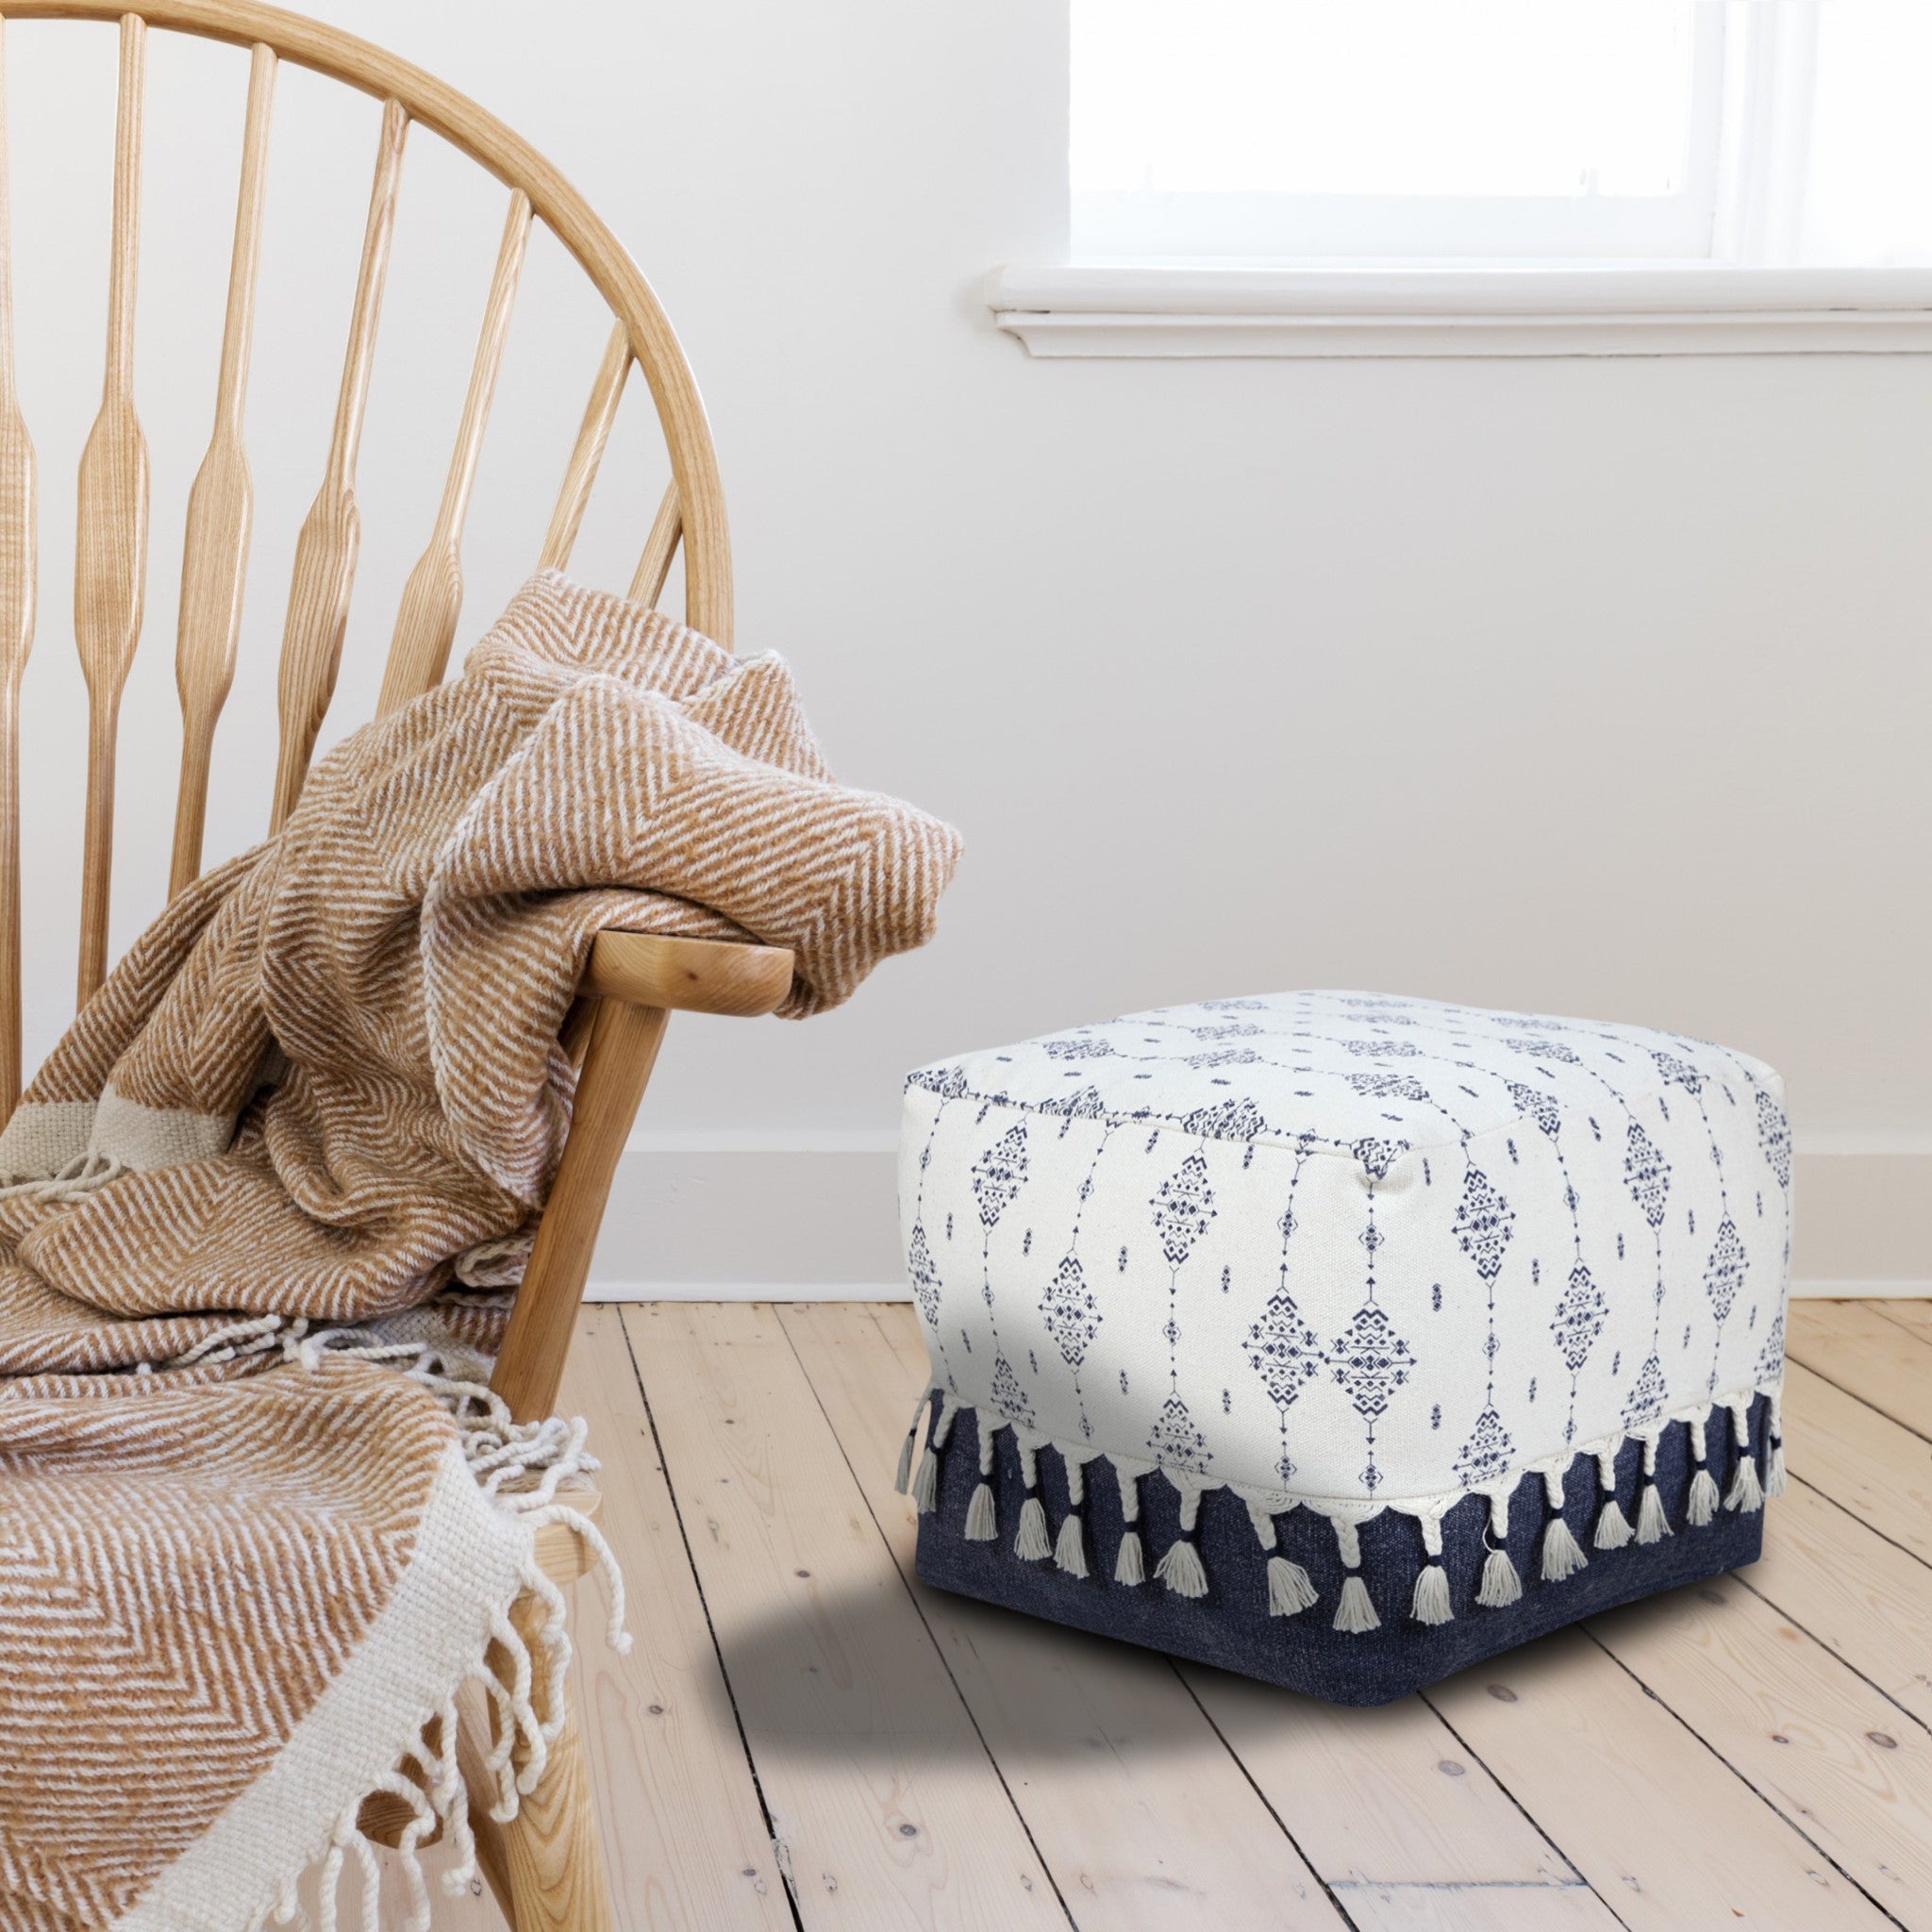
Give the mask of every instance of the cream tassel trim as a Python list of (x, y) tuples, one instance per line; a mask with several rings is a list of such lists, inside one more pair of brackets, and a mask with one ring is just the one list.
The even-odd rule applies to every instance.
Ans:
[(1604, 1496), (1592, 1538), (1593, 1546), (1600, 1550), (1613, 1550), (1626, 1546), (1632, 1540), (1633, 1532), (1622, 1510), (1616, 1495), (1616, 1450), (1613, 1446), (1601, 1452), (1598, 1458), (1600, 1489)]
[(1498, 1491), (1491, 1496), (1490, 1536), (1493, 1541), (1486, 1558), (1476, 1600), (1480, 1607), (1493, 1608), (1507, 1607), (1520, 1600), (1523, 1594), (1521, 1580), (1505, 1546), (1508, 1532), (1508, 1491)]
[(1545, 1581), (1563, 1581), (1587, 1566), (1588, 1558), (1570, 1530), (1564, 1516), (1564, 1479), (1562, 1472), (1550, 1470), (1544, 1475), (1546, 1497), (1552, 1513), (1544, 1533), (1541, 1551), (1541, 1575)]
[(1725, 1509), (1749, 1514), (1762, 1509), (1764, 1499), (1751, 1441), (1748, 1403), (1732, 1407), (1734, 1440), (1737, 1450), (1736, 1465), (1732, 1484), (1724, 1499)]
[(958, 1406), (957, 1399), (949, 1393), (942, 1396), (938, 1421), (930, 1432), (911, 1490), (912, 1498), (918, 1514), (931, 1514), (937, 1510), (939, 1502), (940, 1453), (949, 1441)]
[(1690, 1481), (1687, 1504), (1687, 1519), (1692, 1526), (1706, 1526), (1712, 1521), (1718, 1509), (1720, 1501), (1717, 1486), (1707, 1466), (1707, 1449), (1706, 1424), (1702, 1417), (1689, 1423), (1691, 1457), (1697, 1466)]
[(1440, 1625), (1452, 1620), (1454, 1615), (1448, 1580), (1441, 1563), (1442, 1537), (1440, 1517), (1426, 1516), (1420, 1519), (1425, 1557), (1431, 1558), (1418, 1574), (1412, 1596), (1411, 1614), (1413, 1619), (1426, 1625)]
[(907, 1494), (910, 1487), (914, 1455), (920, 1424), (929, 1407), (932, 1391), (928, 1388), (920, 1397), (900, 1451), (894, 1485), (897, 1493)]
[(1770, 1407), (1768, 1426), (1769, 1451), (1763, 1490), (1767, 1498), (1781, 1497), (1786, 1491), (1787, 1476), (1782, 1436), (1781, 1403), (1781, 1390), (1772, 1391), (1768, 1399)]
[(996, 1516), (994, 1493), (991, 1481), (993, 1466), (993, 1424), (982, 1407), (975, 1411), (978, 1433), (980, 1480), (970, 1501), (963, 1532), (964, 1538), (971, 1541), (993, 1541), (996, 1537)]
[(1338, 1518), (1332, 1520), (1341, 1558), (1346, 1573), (1332, 1628), (1346, 1634), (1362, 1634), (1379, 1627), (1380, 1623), (1358, 1568), (1361, 1561), (1357, 1525), (1353, 1522)]
[(1156, 1574), (1174, 1594), (1192, 1599), (1206, 1597), (1208, 1588), (1207, 1575), (1192, 1537), (1195, 1531), (1202, 1491), (1191, 1485), (1180, 1490), (1179, 1534), (1157, 1564)]
[(1062, 1455), (1069, 1497), (1069, 1510), (1060, 1526), (1054, 1553), (1057, 1566), (1061, 1572), (1077, 1578), (1086, 1578), (1090, 1573), (1085, 1552), (1080, 1511), (1084, 1501), (1084, 1471), (1077, 1457), (1063, 1451)]
[(1658, 1437), (1657, 1431), (1643, 1435), (1642, 1473), (1643, 1484), (1635, 1538), (1640, 1544), (1653, 1544), (1673, 1534), (1656, 1481)]
[(1014, 1547), (1015, 1555), (1026, 1561), (1045, 1560), (1052, 1556), (1044, 1507), (1038, 1493), (1037, 1448), (1030, 1441), (1019, 1441), (1018, 1444), (1024, 1494)]
[(1124, 1528), (1118, 1551), (1114, 1574), (1115, 1583), (1126, 1586), (1137, 1586), (1147, 1580), (1141, 1541), (1137, 1526), (1140, 1513), (1138, 1479), (1122, 1468), (1117, 1473)]
[(1247, 1510), (1260, 1546), (1268, 1555), (1266, 1564), (1268, 1605), (1271, 1616), (1293, 1616), (1316, 1604), (1319, 1598), (1306, 1569), (1278, 1553), (1278, 1541), (1273, 1515), (1264, 1504), (1248, 1498)]

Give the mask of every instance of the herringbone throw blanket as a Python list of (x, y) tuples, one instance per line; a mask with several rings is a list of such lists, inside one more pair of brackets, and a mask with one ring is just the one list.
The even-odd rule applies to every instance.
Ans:
[(882, 956), (924, 941), (958, 852), (954, 832), (905, 805), (833, 783), (777, 658), (737, 661), (695, 633), (546, 573), (525, 588), (452, 682), (347, 740), (317, 765), (285, 831), (186, 891), (134, 947), (47, 1061), (0, 1141), (0, 1932), (114, 1926), (248, 1932), (292, 1905), (295, 1876), (319, 1858), (327, 1917), (343, 1869), (373, 1902), (375, 1856), (356, 1827), (366, 1796), (387, 1790), (416, 1807), (405, 1852), (441, 1822), (470, 1875), (453, 1698), (475, 1678), (493, 1709), (492, 1809), (507, 1817), (541, 1771), (568, 1659), (559, 1601), (542, 1640), (526, 1648), (507, 1614), (522, 1590), (549, 1591), (531, 1557), (536, 1527), (567, 1510), (570, 1479), (589, 1463), (580, 1423), (513, 1426), (483, 1382), (569, 1121), (574, 1076), (557, 1039), (591, 939), (603, 925), (764, 941), (795, 949), (794, 1015), (843, 1000)]

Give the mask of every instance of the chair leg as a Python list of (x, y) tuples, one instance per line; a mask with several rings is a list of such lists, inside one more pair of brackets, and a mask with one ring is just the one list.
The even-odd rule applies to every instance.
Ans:
[[(515, 1932), (613, 1932), (613, 1914), (578, 1711), (579, 1698), (574, 1671), (562, 1727), (550, 1747), (545, 1772), (535, 1790), (523, 1798), (517, 1818), (502, 1827)], [(511, 1614), (528, 1641), (542, 1623), (545, 1612), (540, 1600), (525, 1596)]]

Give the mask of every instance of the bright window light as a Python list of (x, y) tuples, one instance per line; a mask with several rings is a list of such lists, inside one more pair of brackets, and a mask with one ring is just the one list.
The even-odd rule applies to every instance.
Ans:
[(1777, 263), (1928, 261), (1932, 243), (1932, 0), (1072, 0), (1070, 173), (1073, 253), (1084, 260), (1597, 258)]
[(1073, 0), (1072, 175), (1074, 190), (1456, 196), (1661, 196), (1682, 191), (1690, 160), (1693, 40), (1691, 0), (1609, 0), (1609, 4), (1566, 4), (1561, 0)]

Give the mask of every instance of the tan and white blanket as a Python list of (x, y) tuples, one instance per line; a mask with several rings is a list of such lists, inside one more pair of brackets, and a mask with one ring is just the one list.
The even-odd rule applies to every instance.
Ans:
[(559, 1615), (536, 1649), (537, 1695), (485, 1670), (486, 1650), (528, 1656), (506, 1614), (520, 1590), (541, 1588), (532, 1540), (587, 1458), (581, 1424), (514, 1425), (482, 1388), (531, 1226), (561, 1152), (575, 1078), (557, 1039), (591, 941), (602, 926), (764, 941), (795, 949), (794, 1016), (842, 1001), (882, 956), (924, 942), (959, 850), (956, 833), (906, 805), (833, 782), (778, 658), (740, 660), (672, 622), (544, 574), (526, 586), (452, 682), (345, 741), (316, 766), (285, 831), (187, 890), (129, 953), (53, 1053), (0, 1137), (0, 1932), (116, 1926), (250, 1932), (284, 1907), (304, 1867), (375, 1869), (354, 1821), (366, 1795), (389, 1789), (467, 1842), (451, 1700), (474, 1677), (494, 1700), (499, 1816), (535, 1778), (567, 1655)]

